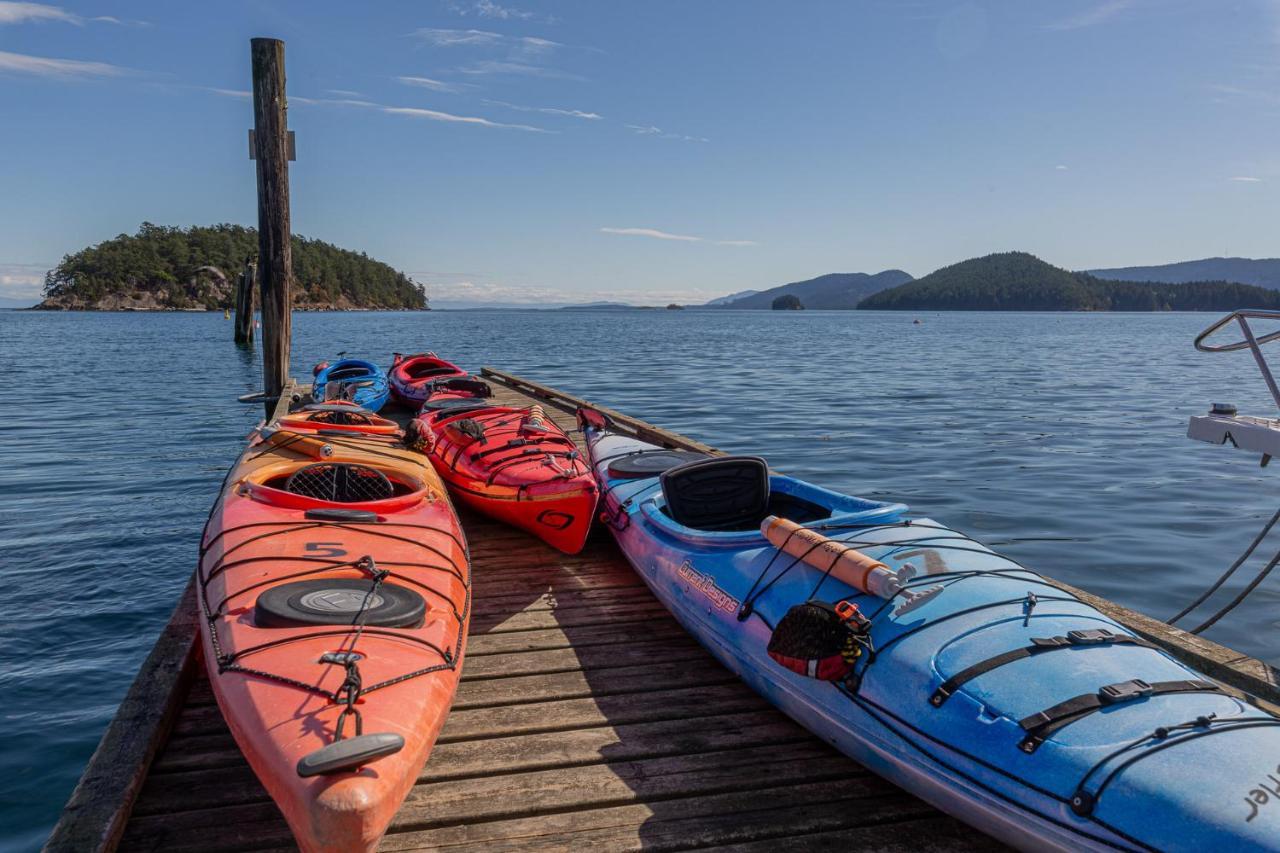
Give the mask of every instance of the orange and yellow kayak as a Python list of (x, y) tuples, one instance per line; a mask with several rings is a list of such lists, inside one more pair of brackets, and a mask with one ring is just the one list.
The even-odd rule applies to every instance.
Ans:
[(197, 578), (203, 654), (219, 707), (246, 758), (286, 818), (304, 851), (363, 851), (375, 848), (425, 763), (451, 705), (461, 669), (469, 619), (470, 569), (465, 539), (442, 483), (422, 455), (406, 448), (395, 435), (304, 428), (305, 418), (296, 430), (260, 428), (227, 479), (203, 534)]

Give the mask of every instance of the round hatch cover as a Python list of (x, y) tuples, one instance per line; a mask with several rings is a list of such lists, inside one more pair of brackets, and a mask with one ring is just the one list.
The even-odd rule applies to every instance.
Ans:
[(299, 580), (265, 590), (256, 601), (254, 621), (258, 627), (295, 627), (313, 625), (354, 625), (364, 608), (363, 623), (368, 626), (403, 628), (417, 627), (424, 623), (426, 606), (422, 596), (408, 588), (384, 581), (374, 592), (372, 579), (348, 579)]
[(623, 478), (655, 477), (670, 469), (684, 464), (711, 458), (706, 454), (693, 451), (660, 449), (645, 451), (639, 451), (619, 458), (611, 462), (608, 467), (608, 472), (611, 476)]

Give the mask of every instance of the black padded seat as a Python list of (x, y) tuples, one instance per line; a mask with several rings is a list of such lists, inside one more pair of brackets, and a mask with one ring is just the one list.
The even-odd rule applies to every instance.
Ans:
[(427, 384), (425, 390), (432, 393), (439, 391), (451, 391), (468, 393), (477, 398), (488, 398), (492, 396), (492, 388), (488, 383), (468, 376), (453, 376), (446, 378), (433, 380)]
[(746, 530), (759, 523), (768, 513), (770, 493), (768, 465), (762, 457), (716, 457), (684, 464), (666, 471), (660, 477), (668, 514), (678, 523), (695, 529), (712, 530)]
[(711, 458), (706, 454), (693, 451), (661, 449), (639, 451), (622, 456), (610, 462), (608, 472), (610, 476), (627, 479), (658, 476), (669, 470), (678, 466)]

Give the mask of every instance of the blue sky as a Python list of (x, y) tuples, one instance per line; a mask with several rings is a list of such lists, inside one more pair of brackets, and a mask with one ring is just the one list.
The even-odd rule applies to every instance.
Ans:
[(285, 39), (291, 126), (299, 136), (292, 178), (294, 231), (370, 253), (425, 282), (435, 303), (621, 300), (684, 303), (832, 272), (903, 268), (916, 276), (976, 254), (1021, 248), (1068, 268), (1156, 263), (1213, 255), (1276, 256), (1280, 231), (1280, 2), (1214, 0), (1055, 0), (1051, 2), (536, 2), (521, 0), (420, 0), (416, 2), (0, 2), (0, 114), (6, 117), (0, 169), (0, 297), (35, 296), (42, 272), (70, 251), (137, 228), (142, 221), (179, 225), (256, 221), (254, 170), (246, 151), (250, 37)]

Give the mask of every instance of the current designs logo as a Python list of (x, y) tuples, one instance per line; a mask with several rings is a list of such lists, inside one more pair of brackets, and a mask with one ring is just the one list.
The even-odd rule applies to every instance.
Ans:
[(740, 602), (718, 587), (710, 576), (699, 572), (686, 560), (678, 567), (677, 572), (680, 577), (703, 593), (718, 608), (728, 613), (736, 613), (740, 606)]
[[(1280, 774), (1280, 765), (1278, 765), (1274, 773), (1267, 775), (1266, 780), (1258, 782), (1255, 787), (1250, 790), (1244, 800), (1251, 810), (1244, 822), (1252, 822), (1258, 815), (1260, 806), (1267, 805), (1274, 801), (1280, 801), (1280, 780), (1276, 774)], [(1272, 787), (1267, 787), (1267, 780), (1271, 783)]]

